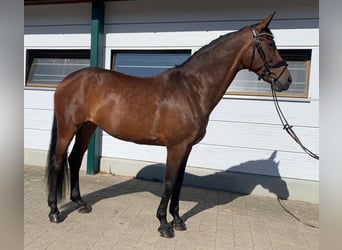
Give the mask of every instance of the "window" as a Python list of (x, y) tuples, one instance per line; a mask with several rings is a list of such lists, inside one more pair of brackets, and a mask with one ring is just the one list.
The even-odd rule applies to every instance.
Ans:
[(26, 78), (26, 86), (31, 87), (56, 87), (63, 78), (69, 74), (82, 68), (90, 66), (90, 50), (27, 50)]
[[(299, 97), (308, 98), (308, 89), (310, 68), (311, 54), (311, 50), (307, 49), (300, 50), (292, 49), (290, 50), (279, 50), (280, 54), (288, 63), (288, 68), (291, 74), (292, 78), (292, 84), (288, 90), (276, 94), (279, 96), (288, 97)], [(237, 75), (228, 89), (226, 94), (233, 95), (240, 95), (263, 96), (271, 96), (270, 84), (263, 81), (259, 81), (256, 74), (247, 70), (241, 70)]]
[(187, 59), (191, 56), (191, 50), (132, 50), (130, 51), (112, 51), (112, 69), (124, 73), (131, 75), (138, 76), (151, 76), (183, 63)]

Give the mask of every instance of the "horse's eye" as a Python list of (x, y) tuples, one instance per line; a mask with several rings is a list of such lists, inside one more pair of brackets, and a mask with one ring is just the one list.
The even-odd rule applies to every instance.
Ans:
[(268, 46), (274, 49), (276, 49), (276, 45), (274, 41), (275, 40), (271, 40), (267, 42)]

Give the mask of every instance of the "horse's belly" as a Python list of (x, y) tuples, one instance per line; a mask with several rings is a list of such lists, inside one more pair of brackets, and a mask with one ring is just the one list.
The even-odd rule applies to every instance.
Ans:
[(94, 122), (107, 133), (112, 136), (119, 139), (136, 143), (140, 144), (157, 145), (165, 145), (161, 134), (157, 127), (150, 122), (148, 123), (145, 121), (138, 119), (133, 119), (125, 118), (118, 116), (113, 116), (110, 118), (108, 118), (102, 121)]

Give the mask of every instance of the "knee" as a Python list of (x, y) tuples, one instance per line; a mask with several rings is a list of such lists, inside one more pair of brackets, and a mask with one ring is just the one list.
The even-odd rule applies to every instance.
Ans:
[(162, 205), (160, 206), (158, 207), (160, 208), (158, 208), (156, 216), (159, 220), (166, 217), (166, 210), (164, 206)]
[(165, 193), (170, 194), (173, 190), (175, 185), (175, 181), (173, 180), (167, 180), (169, 181), (165, 181)]

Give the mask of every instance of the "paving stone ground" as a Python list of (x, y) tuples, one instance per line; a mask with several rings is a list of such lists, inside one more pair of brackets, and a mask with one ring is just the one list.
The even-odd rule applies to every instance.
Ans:
[(61, 224), (51, 224), (47, 216), (49, 211), (46, 200), (46, 192), (44, 174), (44, 168), (33, 166), (24, 166), (24, 249), (30, 250), (49, 249), (89, 249), (93, 250), (98, 249), (147, 249), (182, 249), (186, 250), (195, 249), (266, 249), (319, 249), (319, 237), (318, 220), (319, 208), (318, 204), (295, 201), (281, 201), (284, 207), (294, 215), (290, 215), (279, 203), (277, 199), (252, 195), (245, 196), (232, 193), (185, 186), (182, 190), (180, 205), (180, 213), (186, 221), (187, 231), (175, 231), (175, 237), (171, 239), (161, 238), (157, 230), (159, 223), (156, 217), (156, 211), (159, 204), (162, 190), (162, 183), (106, 174), (99, 174), (90, 176), (81, 171), (80, 177), (81, 189), (84, 198), (92, 207), (92, 212), (88, 214), (79, 214), (73, 204), (66, 200), (59, 207), (65, 219)]

